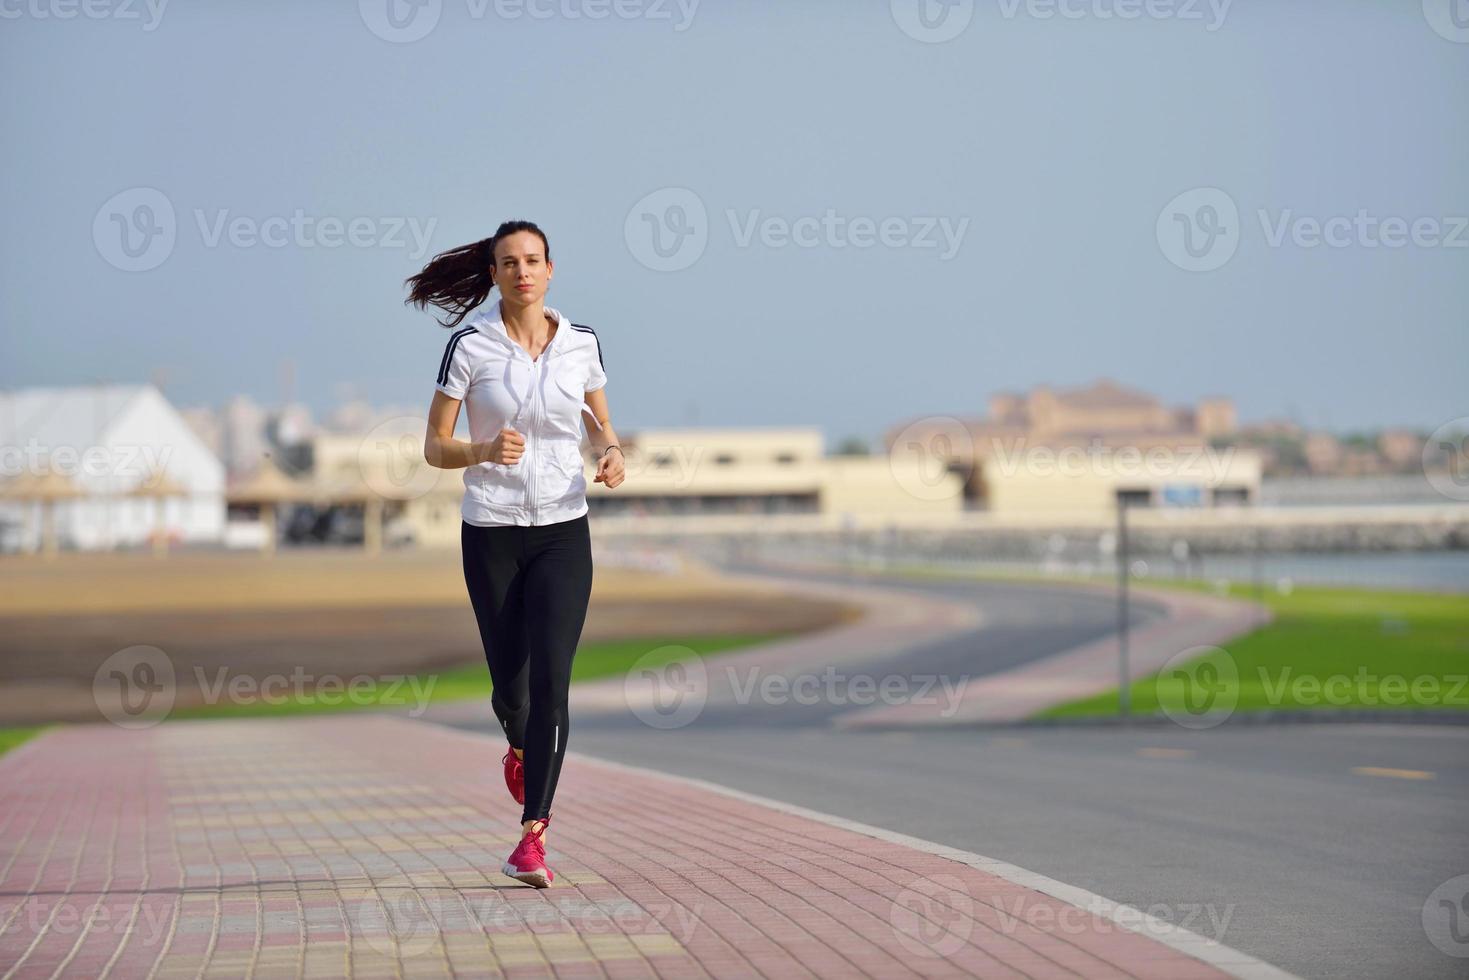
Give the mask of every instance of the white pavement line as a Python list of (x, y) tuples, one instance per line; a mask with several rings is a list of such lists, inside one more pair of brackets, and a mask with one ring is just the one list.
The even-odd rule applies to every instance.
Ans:
[(992, 858), (703, 780), (608, 760), (569, 750), (566, 754), (593, 765), (666, 780), (690, 786), (954, 860), (1047, 895), (1114, 922), (1131, 931), (1137, 932), (1242, 980), (1301, 980), (1296, 976), (1259, 959), (1134, 908), (1086, 890)]

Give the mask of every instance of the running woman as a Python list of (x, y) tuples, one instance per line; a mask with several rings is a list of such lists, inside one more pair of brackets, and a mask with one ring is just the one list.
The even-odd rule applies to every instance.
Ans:
[[(462, 567), (493, 683), (492, 708), (510, 744), (502, 761), (507, 787), (522, 808), (521, 840), (501, 869), (506, 875), (537, 887), (549, 887), (555, 875), (545, 864), (545, 835), (568, 737), (568, 691), (572, 662), (585, 619), (593, 577), (581, 443), (584, 411), (590, 414), (597, 429), (588, 436), (598, 460), (594, 480), (614, 489), (624, 481), (624, 462), (608, 413), (600, 340), (592, 329), (543, 304), (554, 270), (546, 235), (533, 222), (512, 221), (503, 223), (492, 237), (439, 254), (407, 282), (410, 304), (435, 306), (451, 315), (440, 324), (453, 330), (441, 359), (425, 437), (425, 459), (437, 468), (466, 468), (461, 530)], [(468, 404), (470, 441), (453, 438), (462, 402)], [(462, 323), (499, 286), (500, 301)]]

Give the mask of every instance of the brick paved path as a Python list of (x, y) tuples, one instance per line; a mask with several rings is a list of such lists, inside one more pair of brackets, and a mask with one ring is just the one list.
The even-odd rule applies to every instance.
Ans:
[(757, 976), (1213, 977), (1224, 974), (1153, 938), (961, 860), (678, 780), (568, 756), (548, 838), (548, 861), (559, 876), (552, 889), (534, 890), (502, 876), (498, 868), (515, 843), (519, 811), (500, 782), (498, 740), (378, 713), (276, 720), (174, 721), (134, 732), (100, 724), (56, 730), (0, 758), (0, 976), (37, 977), (550, 976), (572, 977)]

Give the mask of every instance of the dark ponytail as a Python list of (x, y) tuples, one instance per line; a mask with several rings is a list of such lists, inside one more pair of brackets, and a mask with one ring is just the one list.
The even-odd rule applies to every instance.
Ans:
[(404, 281), (410, 292), (405, 304), (414, 304), (421, 309), (431, 304), (452, 315), (448, 321), (438, 321), (443, 326), (453, 329), (474, 309), (486, 301), (493, 286), (491, 271), (495, 264), (494, 247), (500, 239), (517, 232), (528, 231), (537, 235), (543, 243), (546, 262), (551, 259), (548, 241), (543, 231), (533, 222), (517, 220), (504, 222), (491, 237), (438, 254), (417, 274)]

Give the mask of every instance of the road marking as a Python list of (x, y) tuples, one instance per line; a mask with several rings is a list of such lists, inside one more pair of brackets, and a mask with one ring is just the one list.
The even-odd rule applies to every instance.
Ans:
[(1145, 758), (1168, 759), (1185, 759), (1194, 757), (1196, 753), (1190, 749), (1155, 747), (1145, 747), (1137, 750), (1137, 755)]
[(1366, 766), (1364, 767), (1353, 767), (1351, 771), (1355, 774), (1367, 776), (1416, 780), (1430, 780), (1436, 778), (1436, 773), (1429, 771), (1379, 767)]

